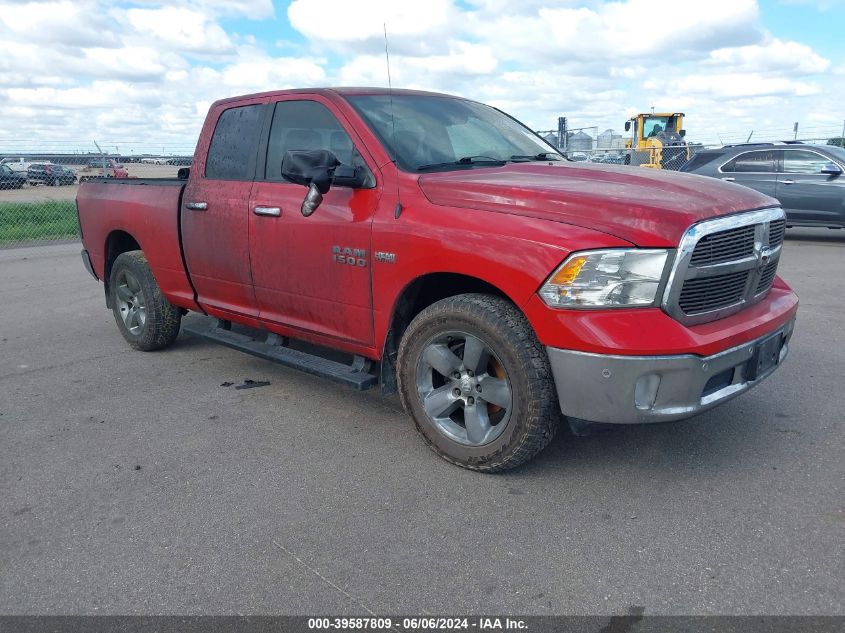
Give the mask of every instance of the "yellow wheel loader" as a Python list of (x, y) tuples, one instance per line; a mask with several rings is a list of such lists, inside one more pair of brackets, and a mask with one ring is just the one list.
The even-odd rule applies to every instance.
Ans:
[(684, 113), (640, 113), (625, 122), (625, 131), (631, 133), (624, 143), (629, 151), (625, 155), (625, 164), (636, 165), (648, 168), (678, 170), (690, 157), (690, 150), (684, 139), (685, 133), (683, 126)]

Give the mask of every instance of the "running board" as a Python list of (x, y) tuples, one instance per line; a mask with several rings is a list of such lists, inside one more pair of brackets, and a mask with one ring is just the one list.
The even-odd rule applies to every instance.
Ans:
[(378, 379), (376, 375), (368, 373), (371, 362), (357, 355), (350, 365), (286, 347), (286, 339), (269, 333), (267, 341), (260, 341), (249, 336), (231, 331), (229, 322), (212, 319), (202, 319), (197, 322), (184, 324), (182, 330), (188, 333), (261, 358), (317, 376), (364, 391), (375, 385)]

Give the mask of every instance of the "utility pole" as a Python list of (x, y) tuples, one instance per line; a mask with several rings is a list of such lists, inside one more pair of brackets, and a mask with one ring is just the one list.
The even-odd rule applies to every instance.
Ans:
[(567, 138), (568, 132), (567, 117), (558, 117), (558, 148), (566, 152), (567, 146)]
[(794, 124), (794, 139), (792, 140), (797, 140), (797, 136), (799, 125), (798, 121), (797, 123), (796, 121)]

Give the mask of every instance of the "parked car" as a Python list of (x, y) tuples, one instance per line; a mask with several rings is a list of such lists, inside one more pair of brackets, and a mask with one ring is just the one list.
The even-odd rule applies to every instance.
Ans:
[[(118, 329), (132, 348), (147, 351), (169, 347), (177, 338), (183, 313), (201, 313), (183, 326), (191, 334), (362, 390), (381, 383), (383, 393), (397, 393), (426, 443), (449, 463), (484, 472), (504, 471), (530, 459), (549, 443), (562, 419), (622, 424), (682, 420), (747, 391), (771, 375), (786, 358), (798, 305), (797, 297), (777, 273), (786, 218), (774, 199), (749, 189), (689, 174), (570, 162), (524, 125), (491, 107), (461, 98), (415, 91), (337, 88), (269, 92), (222, 100), (212, 104), (198, 140), (194, 164), (172, 179), (104, 180), (81, 184), (77, 198), (85, 267), (103, 286)], [(288, 344), (291, 337), (331, 349), (329, 356)]]
[(625, 158), (622, 154), (603, 153), (593, 155), (592, 162), (596, 163), (609, 164), (625, 164)]
[(26, 161), (22, 157), (18, 158), (9, 157), (0, 159), (0, 165), (6, 165), (14, 172), (25, 176), (30, 163)]
[(64, 166), (50, 163), (32, 163), (27, 170), (27, 180), (32, 185), (42, 184), (54, 186), (69, 185), (76, 183), (76, 175), (74, 171)]
[(172, 158), (167, 160), (166, 164), (173, 166), (190, 166), (192, 163), (192, 158), (188, 157), (178, 157)]
[(786, 142), (733, 145), (699, 151), (682, 167), (680, 171), (708, 176), (746, 186), (778, 199), (787, 216), (788, 226), (818, 226), (845, 229), (845, 149), (833, 146)]
[(12, 170), (8, 165), (2, 164), (0, 167), (0, 189), (19, 189), (26, 183), (27, 179), (26, 175), (18, 173)]

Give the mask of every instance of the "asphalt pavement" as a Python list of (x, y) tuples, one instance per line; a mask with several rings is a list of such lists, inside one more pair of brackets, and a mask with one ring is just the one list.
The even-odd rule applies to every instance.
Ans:
[[(562, 432), (535, 461), (503, 475), (481, 475), (448, 465), (425, 447), (396, 399), (361, 393), (184, 335), (167, 351), (146, 354), (128, 349), (103, 303), (102, 288), (83, 269), (77, 244), (0, 250), (0, 614), (611, 614), (643, 609), (643, 614), (843, 614), (845, 519), (843, 440), (845, 353), (845, 231), (789, 230), (780, 274), (799, 292), (802, 303), (788, 361), (768, 381), (741, 397), (689, 421), (618, 429), (586, 438)], [(246, 380), (270, 382), (268, 386), (234, 389)]]

